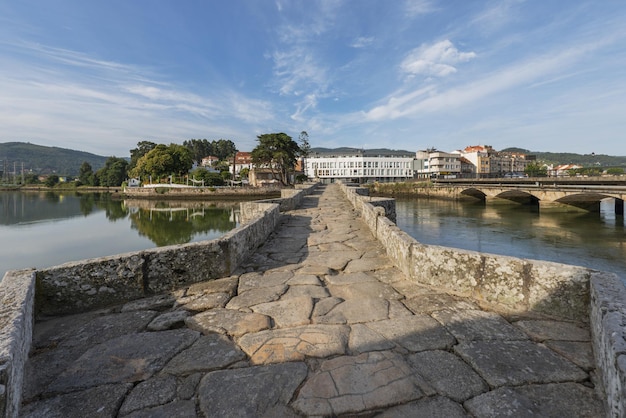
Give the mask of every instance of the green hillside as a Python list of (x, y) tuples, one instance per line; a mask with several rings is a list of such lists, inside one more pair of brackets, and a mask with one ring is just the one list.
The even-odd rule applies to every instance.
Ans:
[(6, 168), (7, 172), (13, 172), (14, 168), (17, 172), (21, 172), (23, 163), (24, 172), (31, 172), (37, 174), (52, 174), (72, 176), (78, 175), (80, 166), (84, 162), (90, 163), (94, 172), (103, 167), (108, 157), (100, 156), (85, 152), (55, 147), (42, 146), (29, 143), (17, 142), (10, 142), (6, 143), (0, 143), (0, 173)]
[(538, 161), (555, 164), (575, 164), (587, 167), (595, 166), (608, 167), (622, 167), (626, 166), (626, 156), (612, 156), (601, 154), (586, 154), (564, 153), (530, 151), (522, 148), (508, 148), (500, 151), (511, 152), (517, 152), (536, 156)]

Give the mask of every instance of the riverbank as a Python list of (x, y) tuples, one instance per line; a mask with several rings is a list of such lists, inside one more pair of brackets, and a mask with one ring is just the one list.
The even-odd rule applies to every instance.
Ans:
[(0, 188), (0, 192), (4, 191), (11, 192), (26, 192), (79, 193), (107, 193), (117, 199), (152, 199), (199, 200), (249, 200), (268, 199), (280, 197), (281, 193), (280, 187), (191, 187), (176, 185), (163, 184), (150, 187), (96, 187), (92, 186), (66, 187), (47, 187), (42, 185), (10, 186)]
[(255, 199), (267, 199), (280, 197), (281, 193), (281, 188), (277, 187), (266, 187), (262, 188), (244, 187), (177, 187), (177, 185), (155, 185), (152, 187), (126, 187), (120, 192), (120, 196), (124, 198), (143, 199), (151, 199), (202, 200)]

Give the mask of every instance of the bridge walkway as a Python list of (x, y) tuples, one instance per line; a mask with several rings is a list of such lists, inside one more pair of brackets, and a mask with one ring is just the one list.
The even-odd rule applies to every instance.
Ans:
[(603, 416), (603, 405), (594, 388), (594, 371), (589, 331), (583, 324), (526, 317), (504, 316), (478, 306), (475, 302), (413, 284), (392, 265), (379, 241), (374, 238), (336, 185), (327, 185), (306, 197), (302, 207), (284, 214), (280, 226), (260, 249), (231, 277), (199, 283), (174, 292), (134, 301), (114, 308), (36, 322), (33, 349), (27, 368), (22, 416), (29, 417), (189, 417), (230, 416), (269, 417), (358, 415), (388, 417)]

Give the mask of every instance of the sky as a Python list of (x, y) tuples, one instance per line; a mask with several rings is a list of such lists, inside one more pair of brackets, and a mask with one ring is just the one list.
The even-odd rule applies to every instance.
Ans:
[(240, 151), (251, 151), (257, 144), (257, 135), (283, 131), (296, 140), (306, 130), (312, 147), (386, 148), (413, 151), (431, 148), (449, 152), (473, 145), (491, 145), (497, 150), (514, 147), (543, 152), (567, 152), (626, 156), (626, 1), (620, 0), (327, 0), (0, 0), (0, 142), (23, 142), (74, 149), (105, 156), (127, 157), (140, 140), (168, 144), (193, 139), (231, 139)]

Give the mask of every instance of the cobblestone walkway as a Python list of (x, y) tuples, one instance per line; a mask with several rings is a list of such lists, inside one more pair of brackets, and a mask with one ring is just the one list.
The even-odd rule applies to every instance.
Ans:
[(35, 324), (34, 349), (28, 364), (22, 415), (26, 417), (270, 417), (357, 415), (383, 417), (499, 417), (503, 416), (600, 417), (605, 413), (593, 387), (593, 365), (589, 332), (585, 325), (534, 318), (507, 318), (481, 308), (474, 302), (415, 285), (390, 263), (382, 246), (372, 236), (337, 186), (329, 185), (308, 196), (300, 209), (284, 214), (279, 228), (235, 276), (202, 283), (168, 294), (135, 301), (113, 309), (51, 319)]

